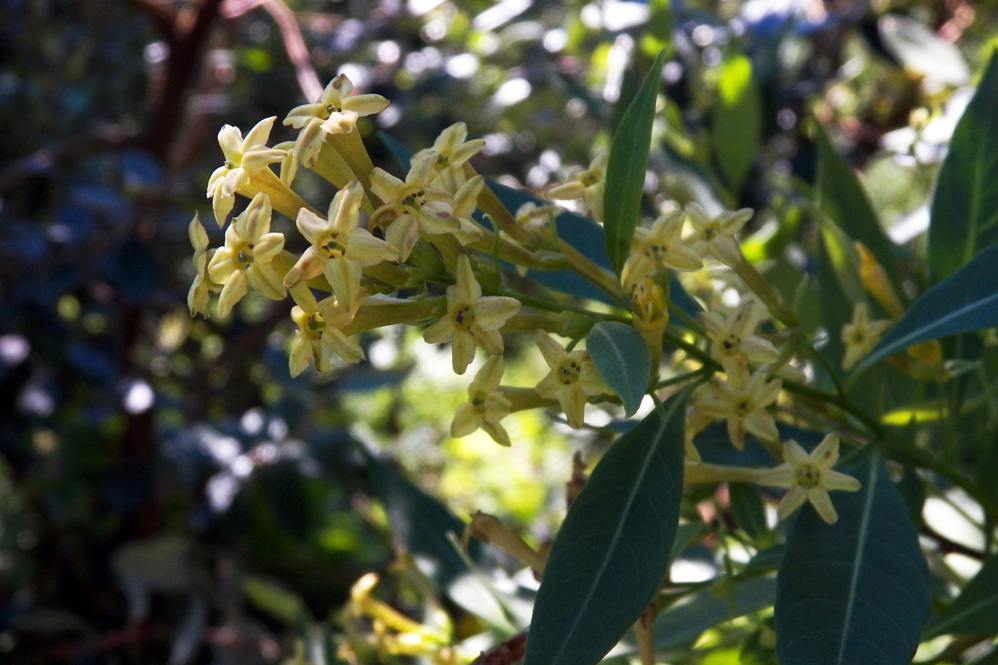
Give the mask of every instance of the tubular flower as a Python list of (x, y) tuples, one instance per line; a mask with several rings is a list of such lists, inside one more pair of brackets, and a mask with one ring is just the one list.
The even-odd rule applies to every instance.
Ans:
[(540, 397), (557, 399), (565, 414), (569, 424), (573, 427), (581, 427), (584, 422), (584, 407), (588, 397), (592, 396), (612, 394), (612, 390), (607, 386), (595, 368), (586, 351), (575, 351), (569, 352), (548, 333), (538, 329), (535, 337), (535, 341), (551, 371), (537, 384), (536, 389)]
[(778, 506), (779, 519), (784, 519), (808, 500), (827, 524), (836, 523), (838, 516), (829, 496), (829, 490), (858, 491), (861, 486), (860, 482), (851, 476), (832, 470), (839, 456), (839, 437), (829, 433), (809, 455), (794, 439), (784, 443), (785, 463), (764, 474), (757, 482), (763, 486), (784, 487), (790, 489)]
[(704, 266), (698, 253), (684, 244), (680, 238), (685, 218), (683, 211), (674, 210), (658, 218), (650, 229), (640, 227), (635, 230), (629, 255), (622, 270), (621, 279), (624, 288), (629, 290), (648, 276), (654, 277), (659, 270), (667, 266), (680, 271), (696, 271)]
[(712, 256), (726, 265), (733, 268), (741, 262), (743, 257), (735, 235), (752, 216), (753, 211), (747, 208), (736, 211), (726, 211), (711, 219), (704, 208), (693, 201), (685, 206), (686, 215), (694, 230), (693, 234), (686, 238), (685, 242), (702, 257)]
[(208, 274), (208, 265), (215, 252), (215, 249), (208, 250), (208, 235), (199, 221), (199, 217), (196, 213), (189, 226), (189, 237), (194, 250), (193, 263), (197, 272), (188, 294), (188, 305), (192, 317), (199, 313), (206, 317), (208, 316), (208, 308), (209, 292), (221, 290), (220, 286), (212, 282)]
[(698, 314), (697, 318), (712, 341), (711, 356), (723, 365), (728, 374), (747, 373), (747, 362), (762, 364), (776, 361), (779, 357), (779, 352), (771, 342), (754, 334), (762, 314), (756, 301), (748, 299), (737, 310), (725, 318), (715, 312), (706, 312)]
[(284, 247), (284, 236), (280, 233), (270, 233), (271, 209), (268, 197), (262, 193), (255, 196), (245, 211), (234, 219), (225, 233), (225, 245), (217, 250), (208, 265), (208, 275), (215, 283), (224, 285), (219, 298), (218, 313), (221, 317), (227, 316), (231, 309), (246, 293), (249, 285), (271, 300), (282, 300), (286, 294), (280, 277), (271, 262)]
[(868, 309), (866, 302), (859, 302), (854, 307), (852, 321), (844, 325), (841, 332), (841, 338), (846, 347), (841, 366), (847, 371), (852, 369), (859, 360), (870, 352), (880, 339), (882, 335), (891, 324), (889, 320), (882, 320), (870, 321)]
[(773, 416), (765, 409), (776, 401), (782, 386), (782, 380), (778, 379), (767, 380), (767, 368), (759, 368), (747, 382), (738, 374), (731, 374), (726, 382), (713, 382), (711, 394), (696, 403), (695, 408), (699, 414), (716, 419), (726, 419), (729, 437), (735, 447), (740, 450), (744, 448), (744, 439), (747, 432), (765, 441), (777, 441), (779, 436)]
[(213, 210), (219, 227), (223, 226), (226, 218), (234, 206), (234, 195), (237, 190), (248, 182), (251, 176), (261, 171), (270, 164), (284, 160), (287, 151), (266, 146), (275, 118), (271, 117), (258, 122), (244, 138), (238, 128), (225, 124), (218, 134), (218, 141), (225, 158), (225, 164), (214, 171), (208, 180), (207, 197), (212, 199)]
[(605, 188), (605, 176), (610, 151), (604, 150), (599, 152), (590, 164), (589, 169), (575, 174), (565, 183), (555, 186), (547, 192), (548, 197), (557, 200), (565, 200), (582, 199), (588, 207), (594, 219), (598, 221), (603, 221), (603, 199)]
[(289, 356), (289, 369), (292, 377), (299, 376), (313, 361), (317, 371), (324, 373), (330, 372), (332, 356), (336, 355), (348, 363), (355, 363), (365, 358), (364, 353), (355, 338), (346, 336), (339, 328), (352, 320), (355, 311), (347, 310), (340, 305), (335, 296), (330, 296), (319, 302), (309, 296), (295, 299), (300, 303), (292, 308), (291, 317), (299, 328)]
[(434, 154), (428, 153), (414, 160), (404, 182), (379, 168), (373, 170), (370, 177), (372, 192), (386, 204), (372, 214), (372, 224), (388, 223), (386, 239), (399, 250), (401, 261), (406, 261), (421, 232), (428, 234), (452, 233), (461, 229), (453, 214), (454, 198), (443, 190), (430, 186), (435, 162)]
[(455, 194), (465, 180), (462, 166), (471, 157), (481, 151), (485, 144), (484, 139), (475, 139), (467, 142), (467, 127), (465, 123), (458, 122), (444, 130), (437, 138), (432, 147), (420, 151), (415, 154), (414, 159), (433, 152), (435, 158), (434, 173), (436, 174), (432, 184)]
[(494, 355), (501, 355), (505, 349), (499, 329), (521, 308), (520, 302), (513, 298), (505, 297), (483, 297), (481, 288), (474, 276), (468, 257), (462, 254), (457, 261), (457, 283), (446, 290), (447, 314), (423, 331), (423, 338), (427, 343), (436, 344), (452, 341), (452, 364), (455, 374), (463, 374), (474, 358), (477, 345)]
[(384, 110), (390, 103), (382, 96), (374, 94), (350, 95), (353, 90), (353, 85), (345, 75), (341, 74), (331, 80), (315, 103), (298, 106), (291, 110), (282, 123), (302, 130), (297, 144), (296, 151), (300, 162), (307, 165), (313, 161), (327, 134), (340, 134), (353, 132), (359, 117), (375, 114)]
[(646, 276), (640, 283), (634, 285), (632, 289), (632, 323), (645, 340), (654, 363), (661, 355), (663, 334), (668, 324), (669, 318), (667, 298), (663, 288), (653, 281), (651, 277)]
[(502, 356), (491, 356), (478, 372), (468, 388), (469, 400), (461, 405), (456, 411), (450, 427), (451, 436), (457, 438), (466, 436), (478, 429), (482, 429), (498, 443), (507, 447), (511, 445), (509, 435), (500, 423), (501, 419), (510, 414), (512, 405), (499, 388), (504, 369)]
[(353, 309), (359, 292), (362, 269), (380, 262), (397, 260), (398, 252), (392, 245), (375, 237), (367, 230), (358, 228), (360, 206), (364, 191), (359, 182), (354, 180), (334, 196), (328, 211), (328, 220), (306, 209), (300, 209), (296, 222), (298, 229), (311, 245), (284, 277), (284, 285), (289, 288), (323, 273), (340, 303), (348, 310)]

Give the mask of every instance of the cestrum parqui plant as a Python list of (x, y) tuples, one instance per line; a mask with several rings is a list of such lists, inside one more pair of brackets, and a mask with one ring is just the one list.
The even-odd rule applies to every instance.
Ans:
[[(654, 405), (658, 417), (677, 389), (689, 395), (685, 410), (676, 409), (686, 443), (685, 482), (749, 482), (788, 489), (777, 510), (782, 519), (808, 501), (829, 524), (838, 518), (829, 491), (857, 491), (859, 481), (834, 469), (839, 453), (839, 437), (830, 434), (812, 453), (781, 437), (784, 424), (813, 421), (849, 434), (851, 440), (872, 440), (881, 425), (847, 400), (805, 383), (818, 372), (834, 369), (796, 320), (796, 316), (743, 254), (738, 239), (754, 210), (708, 212), (697, 203), (665, 202), (658, 220), (630, 220), (633, 234), (620, 233), (608, 246), (618, 271), (607, 270), (578, 246), (558, 208), (535, 200), (512, 213), (494, 188), (467, 163), (483, 146), (461, 123), (448, 127), (431, 146), (415, 153), (404, 179), (370, 165), (357, 124), (362, 117), (383, 110), (388, 102), (377, 95), (354, 95), (352, 86), (342, 74), (331, 82), (317, 102), (292, 109), (285, 123), (300, 130), (296, 144), (266, 148), (273, 119), (262, 120), (246, 137), (228, 126), (219, 134), (227, 165), (213, 174), (209, 189), (219, 224), (224, 223), (236, 194), (253, 197), (247, 209), (230, 223), (223, 246), (212, 250), (205, 230), (193, 221), (190, 230), (196, 274), (188, 299), (192, 313), (206, 313), (213, 292), (220, 290), (216, 314), (226, 316), (251, 287), (274, 301), (292, 294), (291, 318), (297, 328), (289, 351), (289, 372), (296, 377), (312, 365), (321, 373), (365, 358), (363, 332), (397, 323), (422, 328), (423, 342), (449, 345), (454, 373), (464, 375), (482, 348), (487, 355), (450, 422), (449, 435), (460, 438), (480, 429), (504, 447), (518, 444), (500, 421), (524, 409), (559, 407), (571, 428), (586, 427), (586, 404), (602, 404), (611, 413), (629, 398), (605, 366), (593, 336), (586, 343), (594, 355), (577, 347), (597, 323), (626, 330), (628, 342), (652, 359), (630, 378), (634, 404)], [(697, 435), (718, 422), (739, 451), (754, 437), (772, 454), (774, 468), (729, 467), (702, 462), (693, 444)], [(549, 198), (582, 199), (605, 231), (618, 221), (602, 219), (604, 184), (614, 162), (605, 151), (584, 171), (548, 191)], [(509, 335), (531, 334), (548, 370), (533, 387), (501, 386), (504, 370), (514, 362)], [(701, 312), (678, 307), (676, 272), (693, 273), (720, 261), (735, 287), (695, 293), (709, 308)], [(841, 333), (846, 349), (842, 364), (848, 371), (874, 346), (886, 328), (861, 304)], [(295, 159), (339, 188), (324, 215), (288, 193)], [(599, 305), (568, 288), (558, 296), (537, 286), (539, 272), (569, 271), (605, 296)], [(270, 232), (271, 208), (293, 220), (306, 249), (298, 257), (284, 250), (284, 235)], [(791, 359), (809, 371), (790, 377)], [(270, 170), (280, 160), (284, 180)], [(284, 197), (278, 207), (270, 193)], [(854, 436), (867, 423), (870, 431)]]

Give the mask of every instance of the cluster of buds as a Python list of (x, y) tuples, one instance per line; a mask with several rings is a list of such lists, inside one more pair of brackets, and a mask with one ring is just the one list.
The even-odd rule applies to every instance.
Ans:
[[(737, 235), (754, 213), (747, 209), (711, 216), (697, 203), (671, 207), (648, 227), (638, 226), (619, 278), (588, 260), (557, 235), (557, 206), (528, 204), (511, 215), (468, 161), (485, 146), (482, 140), (469, 140), (463, 122), (445, 129), (432, 146), (414, 154), (404, 179), (374, 166), (360, 135), (358, 119), (385, 110), (389, 101), (375, 94), (352, 95), (353, 86), (342, 74), (331, 81), (317, 102), (293, 108), (283, 123), (299, 131), (295, 140), (267, 147), (275, 118), (264, 119), (245, 135), (228, 125), (218, 135), (226, 163), (211, 175), (207, 191), (219, 227), (227, 225), (224, 246), (210, 249), (208, 235), (196, 217), (189, 226), (197, 273), (188, 298), (191, 313), (208, 315), (213, 292), (218, 294), (214, 313), (224, 318), (251, 289), (274, 301), (291, 297), (290, 317), (299, 329), (288, 353), (290, 373), (295, 377), (312, 364), (318, 372), (330, 372), (336, 359), (351, 364), (365, 359), (357, 334), (391, 324), (422, 326), (425, 343), (450, 345), (453, 372), (464, 375), (482, 348), (486, 358), (468, 388), (468, 399), (454, 414), (450, 433), (457, 438), (481, 429), (503, 446), (511, 445), (511, 437), (500, 421), (516, 410), (558, 407), (571, 427), (584, 426), (586, 404), (615, 398), (586, 352), (574, 346), (600, 317), (630, 322), (645, 340), (657, 378), (669, 319), (668, 289), (673, 272), (697, 272), (713, 260), (733, 269), (760, 301), (747, 297), (733, 312), (708, 311), (696, 317), (708, 350), (701, 349), (700, 368), (689, 375), (707, 379), (694, 391), (687, 414), (687, 450), (692, 464), (700, 462), (691, 437), (713, 421), (725, 421), (732, 444), (741, 450), (749, 433), (759, 439), (794, 469), (766, 478), (767, 483), (796, 481), (801, 488), (856, 489), (827, 469), (838, 448), (815, 461), (794, 445), (781, 448), (774, 414), (793, 351), (781, 350), (758, 329), (767, 311), (786, 325), (792, 316), (741, 253)], [(528, 269), (571, 269), (631, 307), (609, 315), (527, 297), (506, 287), (498, 270), (500, 260)], [(550, 371), (530, 387), (503, 386), (505, 334), (529, 333)], [(608, 153), (602, 152), (588, 168), (547, 191), (551, 199), (582, 199), (595, 219), (601, 221)], [(338, 190), (323, 214), (291, 189), (298, 167), (310, 169)], [(847, 340), (847, 366), (868, 350), (882, 329), (858, 309)], [(285, 247), (302, 244), (270, 229), (274, 210), (293, 220), (307, 248), (296, 256)], [(809, 497), (827, 520), (835, 515), (818, 492), (792, 493), (792, 507)], [(806, 486), (813, 478), (799, 470), (807, 463), (832, 483)], [(243, 212), (228, 222), (237, 194), (252, 200)], [(491, 226), (481, 223), (478, 211), (490, 217)], [(555, 334), (574, 340), (566, 347)]]

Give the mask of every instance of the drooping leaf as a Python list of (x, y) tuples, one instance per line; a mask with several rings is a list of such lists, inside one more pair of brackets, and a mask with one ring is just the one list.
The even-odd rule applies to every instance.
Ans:
[(736, 193), (741, 191), (758, 151), (761, 134), (761, 104), (758, 88), (754, 80), (751, 61), (745, 55), (735, 54), (725, 60), (719, 67), (717, 84), (718, 98), (714, 111), (712, 123), (712, 147), (719, 168), (729, 189)]
[(604, 229), (606, 247), (612, 269), (619, 274), (628, 255), (634, 231), (639, 219), (646, 175), (657, 96), (661, 83), (661, 73), (666, 52), (664, 48), (657, 56), (640, 89), (623, 116), (611, 146), (605, 179), (604, 212)]
[(684, 416), (688, 390), (670, 398), (666, 403), (617, 440), (594, 469), (587, 484), (572, 505), (552, 547), (537, 597), (527, 643), (524, 665), (594, 665), (620, 640), (658, 591), (667, 570), (670, 552), (675, 538), (682, 495)]
[(908, 310), (899, 322), (888, 331), (869, 355), (862, 360), (857, 369), (868, 367), (887, 356), (924, 341), (951, 335), (998, 326), (998, 271), (995, 267), (998, 256), (998, 245), (983, 250), (966, 265), (924, 293)]
[(852, 241), (862, 242), (885, 270), (891, 283), (899, 297), (904, 297), (904, 292), (901, 288), (901, 274), (895, 254), (895, 247), (885, 233), (862, 185), (850, 166), (835, 149), (821, 125), (815, 121), (812, 134), (818, 149), (817, 182), (815, 192), (816, 201), (824, 214)]
[(998, 117), (998, 53), (992, 55), (973, 97), (956, 126), (949, 145), (948, 153), (940, 169), (932, 201), (927, 252), (932, 279), (937, 282), (946, 278), (968, 262), (979, 250), (992, 244), (998, 239)]
[(834, 492), (831, 497), (840, 517), (837, 523), (826, 525), (808, 503), (803, 506), (790, 531), (778, 576), (775, 615), (779, 661), (788, 665), (908, 665), (915, 652), (929, 607), (927, 566), (919, 548), (918, 539), (901, 496), (889, 478), (880, 455), (869, 454), (847, 470), (862, 482), (862, 489), (854, 493)]
[(964, 588), (960, 594), (942, 613), (926, 632), (926, 637), (933, 637), (945, 634), (966, 635), (984, 635), (998, 632), (998, 556), (991, 556), (975, 576)]
[(642, 336), (631, 326), (617, 322), (600, 322), (593, 326), (587, 337), (586, 347), (593, 362), (601, 377), (620, 397), (624, 405), (626, 417), (630, 417), (637, 411), (647, 390), (651, 366), (651, 359)]

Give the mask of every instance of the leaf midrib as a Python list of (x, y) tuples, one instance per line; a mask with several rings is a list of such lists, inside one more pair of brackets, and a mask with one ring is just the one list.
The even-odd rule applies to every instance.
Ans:
[(680, 401), (676, 400), (667, 412), (660, 416), (661, 422), (655, 433), (655, 442), (650, 448), (641, 465), (640, 470), (633, 485), (633, 489), (626, 502), (613, 534), (610, 547), (606, 548), (608, 553), (590, 584), (585, 597), (581, 603), (572, 623), (566, 632), (560, 647), (550, 662), (558, 663), (567, 646), (571, 643), (580, 622), (592, 600), (593, 595), (609, 564), (611, 558), (609, 554), (615, 551), (617, 544), (621, 538), (624, 524), (627, 520), (631, 507), (640, 492), (644, 478), (654, 456), (662, 442), (662, 435), (671, 422), (673, 416), (680, 405)]
[(843, 623), (843, 629), (838, 652), (835, 662), (842, 665), (848, 637), (850, 633), (850, 625), (852, 618), (852, 613), (857, 593), (860, 570), (868, 534), (877, 483), (879, 478), (877, 460), (871, 458), (868, 479), (868, 490), (866, 494), (860, 526), (856, 551), (853, 561), (852, 572), (847, 599), (846, 612)]

